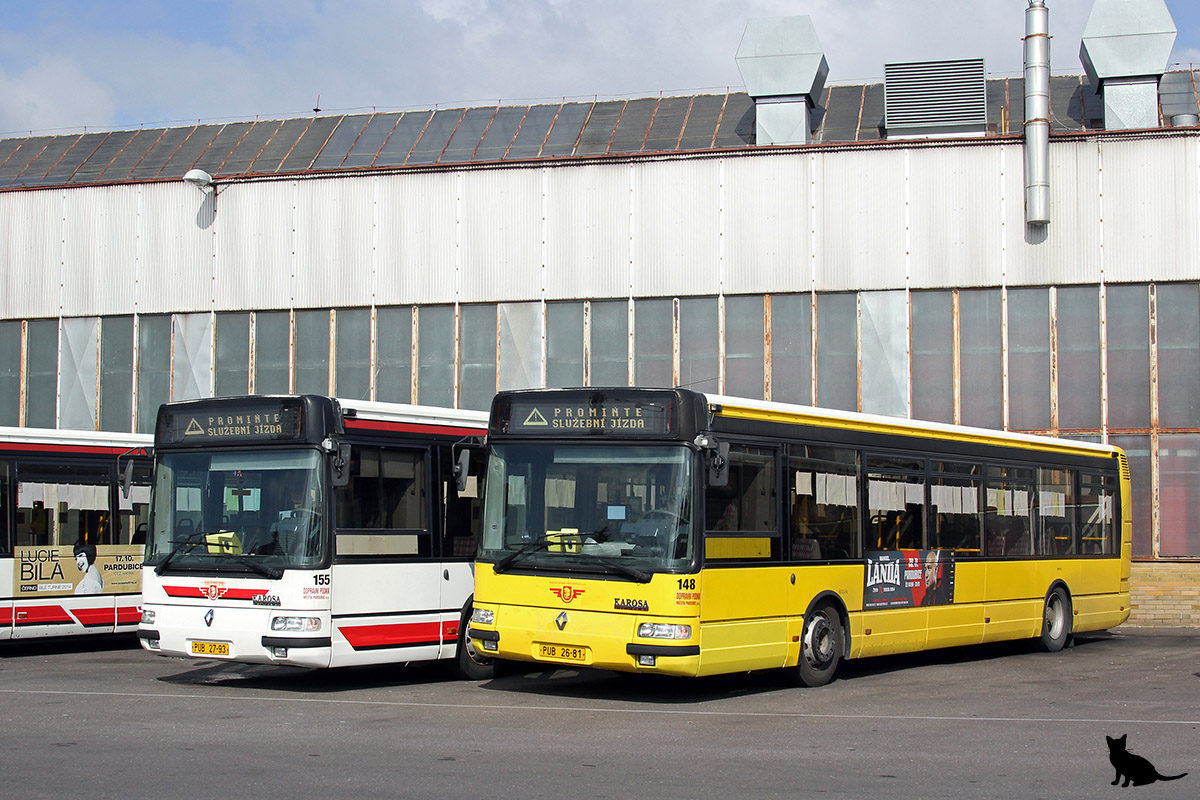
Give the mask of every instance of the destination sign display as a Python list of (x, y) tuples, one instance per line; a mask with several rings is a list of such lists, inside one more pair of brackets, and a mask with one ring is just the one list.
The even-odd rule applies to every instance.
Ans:
[(160, 414), (157, 437), (158, 444), (212, 444), (261, 440), (297, 439), (301, 433), (300, 405), (276, 402), (247, 404), (242, 407), (222, 405), (221, 410), (198, 408)]
[(624, 400), (617, 398), (602, 398), (573, 402), (569, 400), (514, 400), (510, 407), (505, 432), (512, 434), (555, 435), (599, 434), (639, 436), (654, 435), (671, 435), (673, 431), (672, 403), (667, 400)]

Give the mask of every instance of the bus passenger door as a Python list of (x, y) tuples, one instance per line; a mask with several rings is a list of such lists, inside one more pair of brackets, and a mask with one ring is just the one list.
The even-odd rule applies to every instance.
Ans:
[(442, 640), (441, 566), (436, 557), (430, 486), (431, 452), (426, 448), (379, 447), (354, 444), (351, 450), (350, 476), (346, 485), (335, 488), (333, 572), (331, 582), (332, 666), (434, 660), (440, 655)]
[(454, 474), (454, 460), (450, 447), (445, 447), (441, 453), (441, 557), (442, 577), (441, 592), (443, 616), (443, 658), (456, 651), (462, 609), (474, 592), (474, 562), (481, 516), (482, 479), (486, 469), (486, 450), (476, 447), (467, 449), (467, 471), (461, 492)]

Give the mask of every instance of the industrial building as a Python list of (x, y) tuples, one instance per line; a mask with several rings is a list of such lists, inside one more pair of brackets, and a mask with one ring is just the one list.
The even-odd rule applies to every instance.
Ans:
[(690, 386), (712, 392), (1109, 442), (1127, 449), (1134, 483), (1135, 623), (1200, 623), (1200, 406), (1200, 130), (1197, 126), (1197, 73), (1166, 70), (1175, 28), (1161, 0), (1096, 0), (1083, 41), (1080, 75), (1050, 77), (1042, 0), (1032, 0), (1027, 16), (1025, 78), (989, 79), (982, 60), (888, 64), (884, 83), (828, 86), (816, 19), (752, 20), (736, 56), (746, 92), (326, 116), (0, 139), (0, 425), (149, 432), (160, 402), (227, 394), (299, 392), (483, 409), (497, 389), (578, 385)]

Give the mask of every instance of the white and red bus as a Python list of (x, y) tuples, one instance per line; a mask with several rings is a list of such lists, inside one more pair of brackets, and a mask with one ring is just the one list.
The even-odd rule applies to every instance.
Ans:
[(0, 639), (10, 639), (135, 631), (140, 615), (140, 581), (143, 546), (149, 515), (152, 436), (145, 435), (4, 427), (0, 428)]
[(470, 614), (479, 508), (479, 488), (465, 479), (461, 492), (455, 479), (456, 444), (485, 433), (485, 413), (297, 395), (223, 398), (167, 404), (160, 409), (155, 436), (155, 479), (143, 579), (143, 614), (138, 634), (145, 649), (167, 656), (314, 667), (324, 667), (453, 659), (462, 675), (476, 679), (490, 676), (491, 662), (477, 658), (462, 634)]

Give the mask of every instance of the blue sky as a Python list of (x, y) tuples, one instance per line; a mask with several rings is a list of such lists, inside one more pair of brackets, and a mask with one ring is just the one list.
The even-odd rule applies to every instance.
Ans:
[[(641, 96), (743, 88), (734, 57), (748, 18), (801, 14), (811, 16), (831, 69), (829, 83), (881, 80), (884, 62), (982, 56), (991, 75), (1020, 75), (1025, 0), (400, 0), (0, 0), (0, 137), (27, 134), (308, 115), (319, 102), (323, 114), (574, 98)], [(1051, 12), (1052, 68), (1056, 74), (1080, 74), (1079, 41), (1094, 0), (1046, 0)], [(1200, 1), (1165, 0), (1179, 32), (1170, 62), (1200, 67)]]

